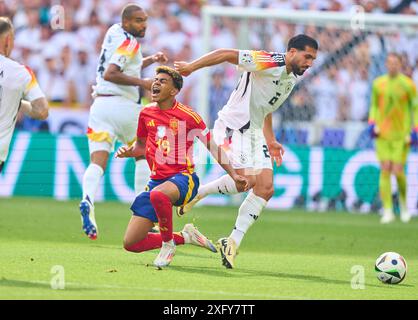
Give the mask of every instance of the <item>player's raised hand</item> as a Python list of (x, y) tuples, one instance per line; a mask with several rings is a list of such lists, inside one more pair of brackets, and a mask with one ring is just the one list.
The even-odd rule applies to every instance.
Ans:
[(135, 145), (133, 145), (129, 147), (127, 146), (122, 146), (117, 150), (115, 154), (115, 158), (126, 158), (134, 156), (132, 155), (132, 151), (133, 151)]
[(183, 76), (187, 76), (191, 74), (192, 72), (191, 68), (189, 63), (182, 61), (175, 61), (174, 63), (174, 67), (177, 72), (178, 72)]
[(275, 141), (268, 144), (269, 152), (272, 158), (278, 167), (280, 167), (282, 163), (283, 159), (283, 156), (285, 152), (284, 148), (279, 142)]
[(152, 56), (153, 61), (159, 63), (164, 63), (168, 62), (168, 59), (166, 55), (162, 52), (158, 52), (153, 55)]
[(244, 176), (238, 175), (234, 175), (233, 177), (233, 181), (234, 179), (238, 191), (240, 192), (244, 192), (248, 191), (249, 187), (249, 183), (248, 179)]

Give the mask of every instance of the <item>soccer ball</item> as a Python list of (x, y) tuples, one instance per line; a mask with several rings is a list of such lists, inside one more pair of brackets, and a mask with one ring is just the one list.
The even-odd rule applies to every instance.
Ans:
[(397, 284), (403, 281), (406, 275), (407, 269), (407, 265), (405, 260), (400, 254), (393, 252), (386, 252), (377, 258), (375, 265), (375, 270), (377, 273), (377, 278), (382, 282), (388, 284)]

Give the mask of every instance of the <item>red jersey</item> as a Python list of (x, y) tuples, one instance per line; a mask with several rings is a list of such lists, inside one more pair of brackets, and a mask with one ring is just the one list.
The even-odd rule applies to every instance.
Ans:
[(139, 117), (137, 135), (138, 138), (146, 138), (145, 153), (146, 158), (151, 171), (151, 179), (164, 179), (180, 173), (194, 173), (193, 152), (193, 146), (194, 140), (197, 136), (205, 145), (210, 138), (209, 130), (200, 116), (189, 107), (175, 101), (173, 108), (166, 110), (161, 110), (157, 104), (152, 104), (143, 108)]

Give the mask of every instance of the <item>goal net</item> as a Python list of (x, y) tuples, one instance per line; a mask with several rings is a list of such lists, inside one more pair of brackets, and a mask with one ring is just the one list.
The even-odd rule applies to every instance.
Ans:
[[(403, 73), (418, 80), (418, 17), (398, 14), (366, 14), (361, 6), (354, 6), (350, 12), (295, 11), (272, 9), (226, 7), (208, 7), (203, 9), (203, 53), (219, 48), (234, 48), (285, 52), (288, 40), (293, 36), (303, 33), (315, 38), (319, 44), (318, 55), (313, 67), (302, 76), (290, 97), (280, 109), (273, 114), (274, 127), (278, 140), (291, 147), (285, 157), (285, 163), (275, 176), (277, 193), (269, 205), (288, 208), (300, 205), (317, 209), (353, 209), (366, 212), (379, 209), (378, 193), (379, 167), (373, 148), (373, 142), (366, 132), (372, 80), (386, 72), (385, 61), (388, 52), (397, 52), (402, 58)], [(235, 66), (227, 63), (218, 66), (200, 70), (199, 111), (211, 125), (230, 95), (224, 93), (234, 90), (239, 74)], [(418, 187), (417, 153), (411, 152), (407, 167), (409, 191), (408, 204), (412, 212), (417, 210), (418, 196), (415, 191)], [(396, 183), (392, 183), (394, 195), (396, 199)]]

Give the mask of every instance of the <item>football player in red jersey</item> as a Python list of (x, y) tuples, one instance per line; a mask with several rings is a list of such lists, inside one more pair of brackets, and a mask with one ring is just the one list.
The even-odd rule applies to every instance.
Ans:
[[(241, 191), (246, 191), (248, 187), (248, 182), (246, 178), (237, 174), (231, 165), (226, 154), (211, 141), (209, 130), (200, 116), (189, 107), (178, 102), (175, 98), (182, 88), (183, 80), (181, 75), (172, 68), (161, 66), (156, 69), (156, 75), (151, 87), (153, 104), (146, 107), (142, 110), (139, 117), (136, 143), (132, 147), (121, 146), (116, 153), (116, 158), (135, 157), (145, 155), (151, 170), (150, 180), (145, 191), (137, 196), (131, 207), (133, 214), (127, 228), (124, 240), (125, 249), (132, 252), (141, 252), (162, 247), (154, 263), (156, 267), (164, 267), (169, 265), (175, 253), (176, 245), (188, 243), (204, 247), (214, 252), (218, 251), (213, 244), (191, 224), (187, 224), (180, 233), (173, 233), (172, 216), (172, 206), (183, 206), (196, 196), (199, 185), (199, 180), (195, 172), (192, 156), (194, 138), (198, 137), (208, 149), (217, 161), (233, 179)], [(160, 233), (149, 233), (155, 222), (159, 223)]]

